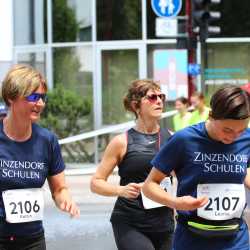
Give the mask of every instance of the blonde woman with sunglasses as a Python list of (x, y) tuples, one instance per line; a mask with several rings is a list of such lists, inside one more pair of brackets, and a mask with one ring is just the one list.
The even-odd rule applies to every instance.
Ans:
[(8, 114), (0, 123), (0, 187), (1, 191), (0, 198), (0, 249), (15, 250), (46, 250), (43, 225), (42, 226), (44, 204), (42, 187), (47, 178), (49, 184), (51, 193), (57, 207), (61, 210), (67, 212), (72, 216), (79, 216), (79, 209), (72, 200), (66, 185), (64, 175), (65, 166), (61, 154), (60, 148), (56, 137), (53, 133), (42, 127), (36, 124), (44, 108), (47, 99), (46, 94), (47, 88), (46, 81), (39, 72), (29, 66), (23, 65), (15, 65), (8, 72), (2, 84), (2, 96), (8, 108)]
[[(150, 171), (152, 166), (150, 162), (163, 143), (170, 135), (167, 129), (160, 129), (159, 120), (162, 114), (166, 96), (162, 93), (159, 85), (153, 81), (144, 79), (146, 80), (137, 80), (132, 82), (124, 99), (124, 106), (126, 110), (131, 112), (135, 115), (136, 121), (136, 125), (125, 133), (119, 135), (113, 138), (107, 147), (98, 168), (91, 181), (91, 190), (96, 193), (101, 195), (118, 197), (111, 216), (111, 221), (117, 248), (120, 250), (167, 250), (171, 249), (172, 241), (172, 234), (174, 229), (173, 210), (166, 207), (159, 206), (154, 204), (151, 206), (141, 193), (141, 188), (143, 183)], [(107, 181), (116, 166), (118, 166), (120, 179), (120, 185), (115, 185), (111, 184)]]

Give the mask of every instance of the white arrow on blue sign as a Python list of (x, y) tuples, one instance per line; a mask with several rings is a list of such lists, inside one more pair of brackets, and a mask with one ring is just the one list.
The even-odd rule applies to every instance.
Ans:
[(181, 10), (182, 4), (182, 0), (151, 0), (151, 4), (152, 8), (156, 15), (160, 17), (164, 17), (169, 18), (177, 16)]

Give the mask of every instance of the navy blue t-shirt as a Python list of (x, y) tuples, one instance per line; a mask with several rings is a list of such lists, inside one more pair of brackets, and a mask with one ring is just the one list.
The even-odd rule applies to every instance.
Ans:
[(43, 128), (36, 124), (32, 124), (32, 134), (31, 138), (23, 142), (16, 142), (7, 137), (3, 131), (3, 123), (1, 120), (0, 125), (0, 188), (1, 192), (0, 197), (0, 238), (2, 237), (14, 235), (21, 236), (28, 236), (39, 233), (43, 231), (42, 221), (38, 221), (22, 223), (7, 223), (5, 219), (5, 213), (2, 196), (2, 191), (14, 189), (37, 188), (41, 188), (44, 184), (47, 177), (58, 174), (64, 170), (65, 168), (57, 138), (53, 133), (44, 128)]
[[(250, 129), (248, 129), (235, 141), (231, 144), (224, 144), (218, 141), (211, 139), (208, 135), (205, 127), (205, 123), (203, 122), (184, 129), (175, 133), (166, 143), (152, 161), (152, 165), (163, 173), (168, 174), (174, 169), (178, 181), (177, 196), (189, 195), (197, 197), (197, 184), (214, 183), (230, 183), (243, 184), (250, 158)], [(190, 232), (182, 225), (178, 223), (175, 235), (174, 250), (188, 249), (197, 250), (204, 249), (202, 250), (242, 249), (244, 250), (249, 248), (248, 237), (248, 230), (244, 221), (237, 235), (230, 240), (214, 239), (211, 245), (211, 240), (199, 237), (194, 235)], [(180, 216), (187, 218), (196, 215), (197, 211), (177, 211)]]

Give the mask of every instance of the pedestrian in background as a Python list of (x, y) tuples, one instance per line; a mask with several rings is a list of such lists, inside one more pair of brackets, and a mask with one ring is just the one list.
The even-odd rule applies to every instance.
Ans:
[(210, 110), (205, 104), (205, 99), (203, 94), (199, 92), (196, 92), (192, 94), (190, 98), (191, 106), (193, 108), (192, 115), (190, 118), (189, 123), (189, 125), (192, 125), (201, 122), (206, 121), (209, 115), (209, 110)]
[(175, 108), (178, 112), (178, 113), (174, 115), (173, 119), (173, 123), (174, 131), (177, 131), (186, 127), (190, 125), (189, 124), (191, 116), (191, 112), (188, 111), (189, 105), (188, 99), (184, 97), (180, 97), (176, 99), (175, 104)]
[(15, 65), (8, 72), (2, 84), (2, 96), (8, 108), (8, 113), (6, 117), (0, 121), (0, 187), (1, 191), (0, 198), (0, 249), (9, 250), (46, 250), (43, 223), (42, 225), (44, 203), (42, 187), (47, 179), (49, 184), (50, 190), (56, 206), (61, 210), (67, 212), (72, 216), (79, 216), (79, 209), (72, 200), (65, 182), (64, 171), (65, 168), (57, 138), (53, 133), (42, 127), (36, 124), (45, 106), (46, 98), (47, 85), (45, 80), (39, 72), (29, 66), (23, 65)]
[[(178, 215), (173, 247), (174, 250), (226, 250), (249, 250), (249, 234), (247, 225), (242, 216), (246, 203), (245, 185), (250, 189), (250, 171), (249, 167), (250, 157), (250, 131), (247, 127), (250, 115), (250, 95), (238, 86), (227, 86), (218, 90), (212, 97), (210, 102), (211, 110), (207, 121), (186, 128), (175, 133), (164, 146), (152, 162), (154, 166), (143, 187), (143, 192), (150, 198), (165, 205), (177, 210)], [(158, 187), (161, 180), (173, 170), (178, 180), (177, 197), (173, 197)]]
[[(125, 109), (133, 113), (136, 119), (136, 125), (125, 133), (115, 136), (107, 147), (103, 157), (91, 181), (91, 190), (96, 193), (107, 196), (118, 196), (111, 217), (111, 221), (117, 248), (120, 250), (170, 250), (172, 247), (172, 235), (174, 228), (173, 210), (166, 207), (157, 207), (149, 209), (145, 209), (142, 199), (141, 192), (142, 185), (152, 167), (150, 162), (158, 151), (162, 144), (170, 135), (167, 129), (160, 128), (159, 121), (162, 114), (165, 101), (165, 96), (161, 91), (160, 86), (152, 80), (135, 80), (130, 86), (124, 100)], [(111, 174), (117, 165), (120, 178), (120, 185), (112, 185), (107, 182), (108, 178)]]

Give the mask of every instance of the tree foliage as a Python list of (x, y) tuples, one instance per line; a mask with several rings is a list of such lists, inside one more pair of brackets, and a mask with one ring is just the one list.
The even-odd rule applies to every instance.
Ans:
[(41, 122), (40, 120), (41, 125), (55, 132), (59, 138), (63, 138), (68, 136), (77, 134), (84, 129), (81, 127), (81, 121), (85, 115), (85, 117), (90, 114), (91, 110), (91, 102), (88, 100), (81, 97), (72, 91), (57, 87), (52, 90), (48, 92), (48, 102), (42, 116)]
[(76, 41), (78, 32), (79, 32), (79, 23), (77, 23), (76, 17), (73, 9), (68, 6), (67, 4), (67, 0), (53, 0), (53, 14), (52, 12), (53, 20), (53, 38), (54, 42), (69, 42)]
[(107, 40), (140, 39), (142, 38), (141, 17), (141, 0), (105, 0), (103, 1), (96, 1), (97, 5), (97, 34), (98, 40)]

